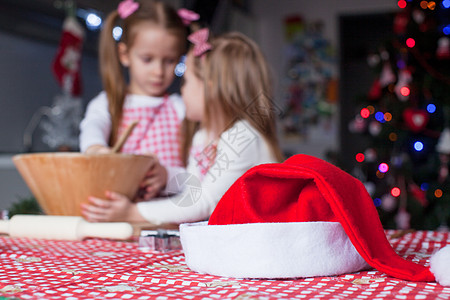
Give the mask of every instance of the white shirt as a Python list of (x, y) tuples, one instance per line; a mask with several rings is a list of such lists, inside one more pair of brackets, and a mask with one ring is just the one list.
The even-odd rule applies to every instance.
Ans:
[[(81, 152), (85, 152), (90, 146), (97, 145), (108, 146), (108, 143), (111, 132), (112, 121), (108, 108), (108, 102), (106, 94), (103, 90), (98, 96), (91, 100), (87, 107), (84, 118), (80, 124), (80, 134), (79, 139)], [(124, 106), (126, 108), (156, 107), (162, 104), (164, 97), (153, 97), (141, 95), (136, 95), (130, 94), (125, 97)], [(185, 115), (185, 107), (181, 97), (177, 94), (173, 94), (169, 96), (169, 101), (173, 104), (179, 120), (183, 120)]]
[[(169, 197), (162, 197), (143, 202), (137, 204), (138, 209), (142, 216), (153, 224), (193, 222), (208, 219), (222, 196), (234, 182), (250, 168), (260, 164), (276, 162), (265, 139), (246, 121), (238, 121), (229, 129), (222, 134), (217, 145), (217, 153), (214, 163), (204, 177), (198, 168), (196, 159), (190, 155), (186, 171), (179, 168), (169, 170), (168, 185), (167, 190), (175, 192), (184, 187), (181, 181), (186, 181), (186, 185), (181, 193)], [(200, 130), (195, 134), (192, 147), (206, 147), (207, 136), (205, 130)]]

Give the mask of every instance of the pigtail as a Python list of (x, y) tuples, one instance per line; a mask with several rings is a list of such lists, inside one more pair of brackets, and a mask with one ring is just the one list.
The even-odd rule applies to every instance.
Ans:
[(104, 27), (100, 35), (99, 52), (100, 68), (100, 72), (104, 89), (108, 99), (108, 108), (111, 115), (112, 124), (109, 144), (111, 145), (117, 140), (117, 134), (122, 115), (122, 109), (127, 90), (127, 84), (125, 79), (120, 61), (116, 42), (113, 36), (112, 31), (117, 22), (119, 16), (116, 10), (109, 15), (104, 24)]

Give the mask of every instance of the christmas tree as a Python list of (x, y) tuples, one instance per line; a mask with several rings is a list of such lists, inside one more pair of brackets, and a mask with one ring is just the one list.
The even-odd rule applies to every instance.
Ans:
[(433, 229), (448, 230), (450, 223), (450, 178), (449, 174), (450, 156), (450, 0), (432, 1), (398, 0), (399, 11), (394, 18), (391, 36), (381, 43), (379, 48), (368, 54), (368, 62), (375, 72), (375, 79), (371, 88), (364, 97), (356, 100), (359, 105), (354, 118), (349, 124), (350, 131), (356, 135), (364, 135), (364, 144), (355, 155), (355, 166), (353, 174), (364, 182), (378, 209), (383, 224), (386, 228), (417, 229)]

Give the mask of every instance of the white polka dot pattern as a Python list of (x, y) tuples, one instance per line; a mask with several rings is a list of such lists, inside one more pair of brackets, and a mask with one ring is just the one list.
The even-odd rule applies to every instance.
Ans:
[[(89, 239), (79, 242), (41, 240), (0, 236), (0, 297), (17, 297), (21, 299), (205, 299), (359, 299), (450, 299), (450, 288), (443, 287), (436, 283), (410, 282), (392, 278), (378, 271), (372, 270), (332, 277), (322, 277), (291, 280), (253, 280), (228, 278), (199, 274), (189, 270), (185, 264), (182, 252), (176, 251), (164, 253), (139, 251), (137, 241), (124, 242), (96, 239)], [(424, 231), (414, 232), (398, 237), (399, 231), (387, 230), (386, 234), (397, 253), (427, 266), (430, 255), (440, 248), (450, 243), (450, 233)]]

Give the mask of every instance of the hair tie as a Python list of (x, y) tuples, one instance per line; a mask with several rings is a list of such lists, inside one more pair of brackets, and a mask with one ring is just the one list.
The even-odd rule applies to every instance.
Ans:
[(139, 7), (139, 3), (135, 2), (132, 0), (125, 0), (121, 2), (120, 2), (117, 9), (119, 16), (123, 19), (127, 18), (129, 16), (135, 12)]
[(177, 10), (178, 15), (182, 20), (184, 25), (189, 25), (192, 21), (196, 21), (199, 20), (200, 17), (201, 16), (193, 11), (192, 11), (185, 8), (182, 8)]
[(194, 46), (193, 52), (194, 56), (200, 56), (204, 54), (204, 53), (212, 48), (211, 43), (210, 45), (207, 41), (209, 36), (209, 31), (206, 27), (195, 32), (188, 36), (188, 40), (195, 45)]

